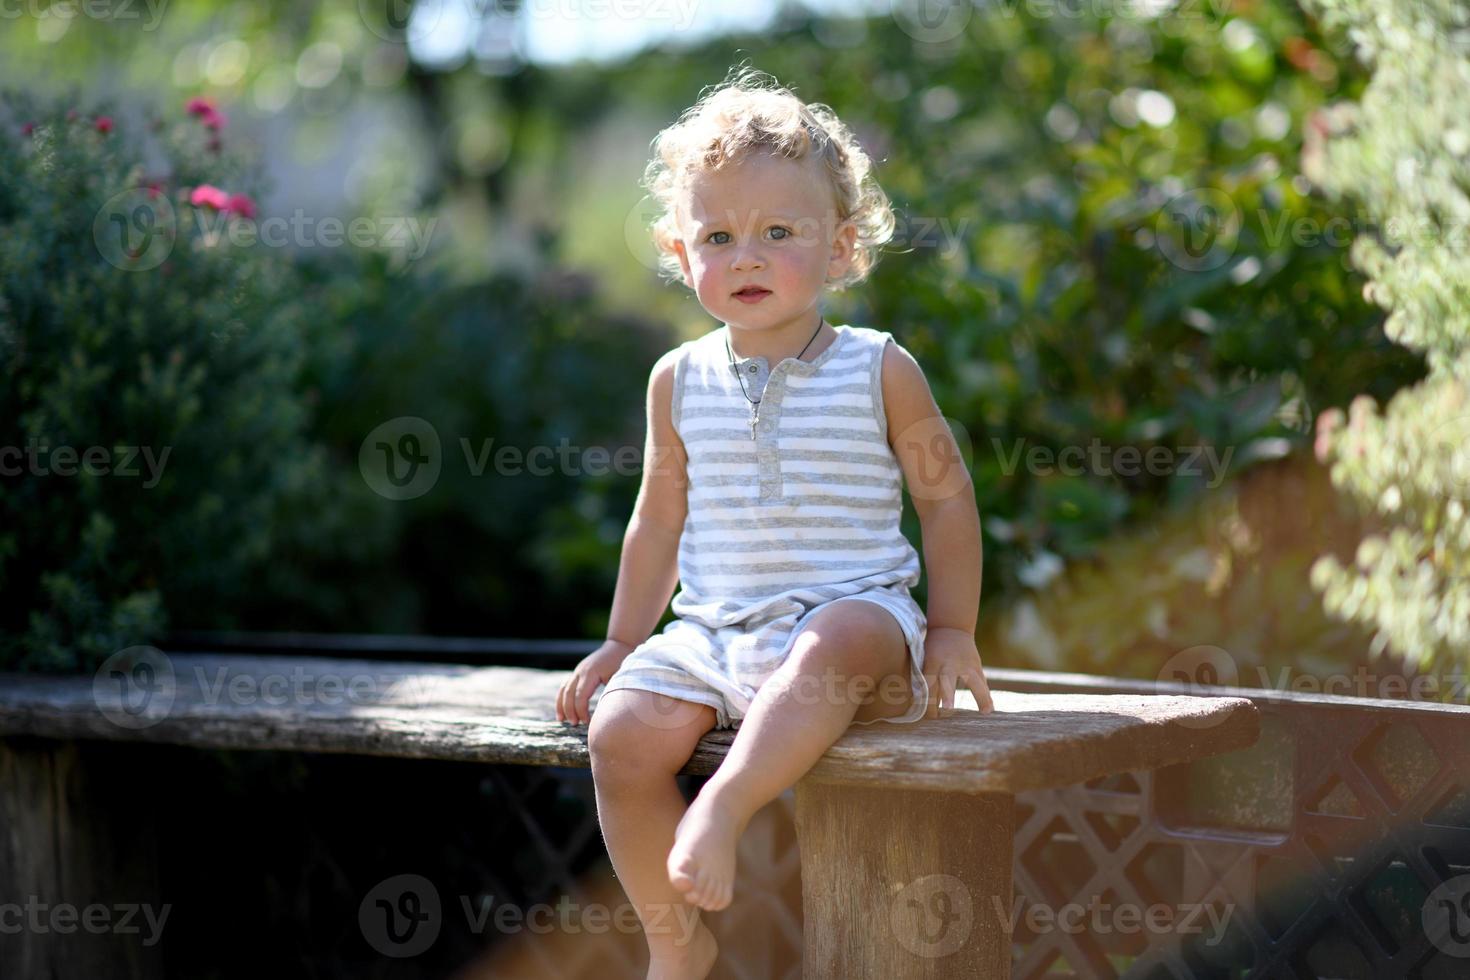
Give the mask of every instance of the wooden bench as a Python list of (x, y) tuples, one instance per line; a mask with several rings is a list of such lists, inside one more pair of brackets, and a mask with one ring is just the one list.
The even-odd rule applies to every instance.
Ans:
[[(960, 713), (911, 725), (853, 726), (795, 787), (804, 923), (803, 973), (812, 978), (898, 977), (1005, 978), (1011, 955), (1005, 916), (1011, 906), (1013, 796), (1019, 792), (1080, 783), (1110, 774), (1178, 764), (1249, 746), (1259, 737), (1258, 710), (1242, 697), (1026, 694), (1000, 690), (994, 715), (979, 715), (968, 692), (959, 692)], [(207, 748), (302, 751), (574, 767), (589, 767), (585, 727), (556, 722), (553, 699), (567, 673), (541, 669), (228, 654), (154, 654), (95, 678), (0, 674), (0, 736), (148, 742)], [(9, 821), (9, 840), (0, 839), (0, 869), (2, 894), (18, 894), (38, 879), (62, 880), (23, 855), (53, 856), (78, 845), (52, 823), (27, 818), (26, 787), (44, 783), (40, 774), (17, 771), (22, 754), (10, 754), (0, 777), (0, 822)], [(709, 775), (720, 765), (736, 733), (718, 730), (703, 738), (683, 771)], [(14, 941), (36, 947), (9, 962), (54, 963), (43, 947), (57, 937), (30, 933)]]

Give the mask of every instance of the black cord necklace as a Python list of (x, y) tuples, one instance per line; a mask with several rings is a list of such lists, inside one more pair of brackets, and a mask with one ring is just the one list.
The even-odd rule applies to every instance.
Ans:
[[(754, 440), (756, 435), (756, 427), (759, 420), (759, 406), (762, 399), (751, 399), (746, 388), (742, 377), (737, 369), (735, 373), (742, 389), (742, 393), (751, 405), (751, 417), (748, 423), (751, 429), (751, 439)], [(812, 336), (796, 357), (798, 362), (818, 334), (825, 323), (825, 319), (821, 318), (817, 327)], [(731, 366), (735, 368), (735, 361), (729, 341), (728, 326), (725, 340)]]

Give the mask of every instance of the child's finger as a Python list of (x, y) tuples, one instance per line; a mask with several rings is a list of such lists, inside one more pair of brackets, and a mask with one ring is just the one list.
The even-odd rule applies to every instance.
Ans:
[(946, 673), (940, 676), (941, 694), (940, 715), (950, 715), (954, 712), (956, 676)]
[(929, 694), (924, 717), (930, 719), (938, 717), (938, 709), (940, 697), (939, 680), (937, 675), (931, 674), (924, 674)]
[(986, 714), (994, 710), (993, 700), (986, 680), (982, 672), (972, 671), (967, 676), (967, 683), (975, 697), (979, 711)]
[(583, 722), (590, 721), (590, 699), (598, 684), (596, 678), (586, 678), (579, 688), (577, 700), (579, 715)]
[(579, 677), (574, 674), (567, 683), (566, 700), (568, 719), (572, 724), (581, 724), (581, 715), (579, 709)]

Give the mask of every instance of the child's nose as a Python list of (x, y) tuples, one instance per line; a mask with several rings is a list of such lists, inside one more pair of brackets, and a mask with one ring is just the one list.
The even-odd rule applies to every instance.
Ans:
[(763, 267), (764, 261), (758, 246), (753, 243), (737, 246), (732, 267), (738, 271), (746, 271), (750, 269)]

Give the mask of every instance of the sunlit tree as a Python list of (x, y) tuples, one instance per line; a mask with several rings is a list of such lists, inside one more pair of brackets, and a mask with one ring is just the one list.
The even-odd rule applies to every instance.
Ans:
[(1317, 452), (1332, 464), (1333, 483), (1381, 517), (1383, 531), (1364, 537), (1351, 566), (1324, 556), (1314, 566), (1312, 579), (1333, 614), (1374, 627), (1376, 646), (1425, 664), (1470, 660), (1470, 354), (1470, 134), (1462, 93), (1470, 82), (1470, 62), (1463, 40), (1470, 25), (1470, 7), (1452, 0), (1308, 0), (1328, 23), (1345, 30), (1374, 75), (1360, 101), (1334, 106), (1315, 117), (1304, 153), (1304, 170), (1321, 188), (1360, 201), (1370, 226), (1359, 231), (1351, 254), (1356, 265), (1371, 278), (1364, 293), (1390, 312), (1385, 331), (1392, 340), (1424, 355), (1430, 372), (1422, 382), (1401, 390), (1381, 408), (1370, 396), (1358, 396), (1346, 415), (1337, 409), (1319, 416)]

